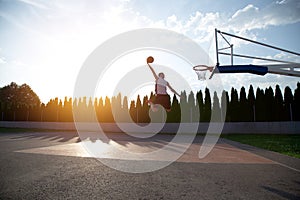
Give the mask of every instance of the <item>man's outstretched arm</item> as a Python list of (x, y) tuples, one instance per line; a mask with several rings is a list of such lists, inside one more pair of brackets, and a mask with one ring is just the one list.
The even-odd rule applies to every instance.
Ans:
[(180, 97), (181, 97), (171, 86), (168, 82), (167, 84), (168, 88), (175, 94)]
[(157, 74), (155, 72), (151, 65), (148, 63), (147, 63), (150, 69), (153, 74), (153, 77), (154, 75), (155, 79), (158, 79), (159, 78)]

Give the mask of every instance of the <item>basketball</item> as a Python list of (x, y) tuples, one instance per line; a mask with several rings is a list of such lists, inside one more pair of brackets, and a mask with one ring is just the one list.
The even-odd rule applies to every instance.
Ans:
[(147, 63), (153, 63), (154, 62), (154, 58), (151, 56), (150, 55), (147, 59)]

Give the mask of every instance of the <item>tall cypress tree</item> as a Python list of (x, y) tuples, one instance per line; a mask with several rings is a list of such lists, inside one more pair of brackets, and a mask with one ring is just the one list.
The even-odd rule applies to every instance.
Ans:
[(63, 122), (63, 104), (61, 99), (60, 98), (58, 106), (57, 121), (59, 122)]
[(64, 98), (63, 109), (61, 115), (61, 121), (67, 122), (71, 122), (72, 120), (72, 98), (68, 98), (70, 99), (68, 101), (67, 97)]
[(235, 122), (239, 121), (238, 106), (239, 108), (238, 101), (238, 94), (236, 89), (232, 88), (231, 91), (231, 100), (229, 106), (230, 121)]
[(181, 109), (182, 113), (181, 111), (181, 116), (182, 122), (189, 122), (190, 117), (189, 112), (189, 108), (188, 104), (187, 99), (186, 91), (183, 91), (181, 94), (180, 105)]
[[(55, 100), (51, 99), (50, 100), (47, 104), (44, 111), (44, 117), (45, 121), (53, 121), (51, 122), (57, 121), (58, 115), (57, 117), (58, 111), (58, 98), (53, 99)], [(82, 118), (79, 118), (79, 120), (82, 120)]]
[(142, 104), (140, 99), (140, 95), (137, 96), (136, 105), (136, 122), (139, 123), (141, 122), (142, 108)]
[(137, 121), (136, 118), (137, 118), (136, 113), (135, 101), (133, 99), (130, 104), (129, 112), (131, 117), (132, 121), (136, 122)]
[(266, 115), (265, 117), (266, 109), (265, 104), (264, 91), (258, 87), (256, 91), (256, 95), (255, 108), (256, 117), (256, 121), (266, 121)]
[(255, 117), (255, 101), (254, 90), (252, 85), (250, 85), (248, 95), (248, 101), (249, 113), (249, 117), (250, 121), (254, 121), (256, 120)]
[(294, 120), (296, 121), (300, 121), (300, 82), (297, 83), (297, 88), (295, 90), (294, 95), (293, 108), (293, 112)]
[(145, 97), (144, 95), (143, 101), (141, 114), (140, 119), (142, 123), (148, 123), (150, 122), (149, 111), (148, 98), (147, 94)]
[(92, 98), (90, 96), (88, 104), (87, 111), (86, 111), (87, 113), (85, 121), (93, 122), (95, 119), (93, 118), (94, 116), (94, 107)]
[(198, 107), (196, 107), (195, 101), (195, 97), (193, 92), (191, 91), (188, 97), (188, 105), (189, 117), (190, 115), (189, 119), (191, 119), (188, 121), (193, 122), (197, 121), (198, 122), (199, 111)]
[(217, 95), (217, 92), (215, 91), (213, 96), (212, 117), (211, 116), (212, 120), (213, 121), (217, 122), (221, 121), (221, 111), (219, 99)]
[(118, 93), (118, 94), (115, 100), (116, 100), (114, 105), (112, 106), (115, 106), (118, 113), (120, 113), (122, 108), (122, 97), (121, 93)]
[(180, 104), (175, 94), (174, 93), (172, 101), (171, 110), (170, 114), (168, 114), (168, 120), (169, 122), (178, 123), (181, 121), (181, 111)]
[(181, 113), (180, 104), (175, 94), (174, 93), (172, 104), (172, 111), (170, 111), (174, 113), (174, 122), (180, 122), (181, 120)]
[(109, 99), (106, 95), (104, 107), (103, 109), (104, 113), (103, 118), (104, 122), (108, 122), (109, 123), (114, 122), (112, 114), (111, 104), (110, 97)]
[(204, 122), (209, 122), (211, 118), (211, 111), (212, 107), (211, 102), (210, 92), (208, 88), (205, 88), (205, 92), (204, 105)]
[(128, 100), (127, 96), (124, 96), (123, 101), (122, 108), (128, 110)]
[(239, 107), (238, 112), (237, 111), (239, 117), (239, 121), (244, 121), (242, 122), (250, 121), (249, 113), (250, 109), (248, 108), (247, 101), (246, 92), (245, 87), (242, 87), (240, 91)]
[(265, 103), (264, 103), (266, 110), (266, 121), (274, 121), (275, 117), (274, 116), (274, 112), (273, 112), (275, 108), (275, 102), (274, 93), (272, 87), (268, 87), (270, 88), (266, 88), (265, 93)]
[(228, 91), (227, 93), (224, 89), (222, 92), (221, 101), (221, 117), (222, 121), (229, 121), (228, 116), (229, 100)]
[(285, 86), (284, 95), (284, 120), (287, 121), (292, 121), (293, 119), (293, 111), (292, 107), (293, 101), (293, 96), (291, 88), (287, 86), (286, 88)]
[(200, 113), (199, 121), (202, 122), (204, 121), (204, 106), (203, 99), (203, 95), (201, 90), (199, 90), (196, 95), (198, 107), (199, 107), (199, 115)]
[(103, 112), (104, 106), (103, 99), (101, 96), (98, 101), (97, 113), (97, 117), (99, 122), (103, 122), (104, 110)]
[(111, 108), (112, 116), (114, 119), (115, 120), (119, 121), (118, 116), (117, 118), (118, 113), (117, 108), (117, 102), (116, 104), (117, 101), (115, 96), (113, 96), (110, 98), (111, 104)]
[(274, 120), (277, 121), (283, 121), (284, 117), (283, 102), (283, 98), (281, 90), (279, 86), (280, 85), (276, 85), (275, 91), (274, 104)]
[(122, 109), (122, 113), (121, 111), (122, 115), (122, 121), (125, 122), (129, 122), (131, 121), (130, 118), (128, 103), (128, 99), (127, 96), (124, 96), (123, 100)]

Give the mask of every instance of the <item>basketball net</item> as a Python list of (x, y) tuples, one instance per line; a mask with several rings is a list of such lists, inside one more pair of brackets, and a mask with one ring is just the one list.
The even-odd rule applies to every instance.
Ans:
[(210, 72), (215, 68), (211, 66), (201, 65), (196, 65), (198, 66), (194, 66), (193, 69), (196, 73), (198, 77), (198, 80), (202, 81), (206, 80), (206, 74), (209, 69)]
[(204, 71), (196, 71), (195, 69), (196, 75), (197, 73), (198, 79), (199, 81), (203, 81), (206, 80), (206, 70)]

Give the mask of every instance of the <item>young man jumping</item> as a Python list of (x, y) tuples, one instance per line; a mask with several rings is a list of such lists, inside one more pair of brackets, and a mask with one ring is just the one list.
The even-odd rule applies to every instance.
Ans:
[(171, 111), (171, 104), (170, 97), (167, 92), (167, 87), (175, 94), (180, 97), (180, 96), (171, 86), (165, 79), (165, 77), (164, 73), (161, 72), (158, 74), (157, 75), (153, 68), (150, 64), (151, 63), (155, 60), (151, 56), (147, 58), (147, 64), (149, 67), (155, 79), (155, 94), (149, 101), (152, 111), (157, 111), (157, 106), (156, 108), (155, 104), (159, 104), (165, 108), (167, 112)]

